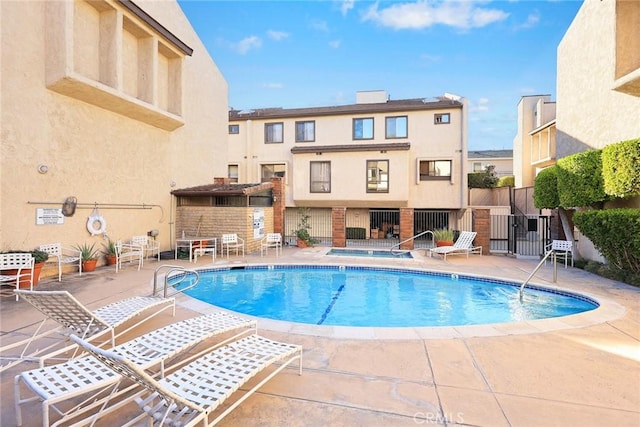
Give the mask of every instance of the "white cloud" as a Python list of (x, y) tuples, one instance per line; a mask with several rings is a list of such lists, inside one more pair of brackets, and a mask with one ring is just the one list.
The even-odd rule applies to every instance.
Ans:
[(476, 101), (470, 101), (469, 104), (469, 111), (472, 112), (488, 112), (490, 108), (489, 104), (490, 102), (488, 98), (480, 98)]
[(289, 33), (280, 31), (269, 30), (268, 29), (267, 34), (269, 38), (274, 40), (279, 41), (288, 37), (289, 37)]
[(343, 16), (347, 16), (348, 11), (354, 8), (355, 0), (342, 0), (340, 9)]
[(427, 62), (432, 63), (439, 62), (441, 59), (441, 57), (436, 55), (424, 54), (420, 54), (419, 57), (423, 62)]
[(540, 22), (540, 15), (537, 11), (533, 13), (529, 14), (526, 21), (525, 22), (520, 24), (515, 27), (516, 30), (533, 28), (534, 27)]
[(284, 84), (280, 83), (265, 83), (261, 86), (268, 89), (282, 89), (284, 86)]
[(324, 32), (328, 32), (329, 30), (328, 25), (326, 21), (318, 20), (314, 20), (310, 23), (310, 27), (315, 30)]
[(245, 38), (236, 44), (234, 44), (235, 50), (240, 54), (244, 55), (250, 50), (256, 48), (260, 48), (262, 45), (262, 41), (259, 37), (255, 36), (251, 36)]
[(329, 42), (329, 46), (332, 48), (336, 49), (340, 47), (341, 43), (341, 41), (339, 40), (333, 40)]
[(377, 2), (370, 6), (362, 16), (363, 21), (371, 21), (383, 26), (395, 29), (421, 29), (440, 24), (460, 29), (466, 29), (482, 27), (506, 19), (509, 14), (501, 10), (482, 7), (470, 0), (466, 1), (446, 0), (437, 3), (420, 0), (419, 1), (393, 4), (385, 8), (379, 8), (380, 4)]

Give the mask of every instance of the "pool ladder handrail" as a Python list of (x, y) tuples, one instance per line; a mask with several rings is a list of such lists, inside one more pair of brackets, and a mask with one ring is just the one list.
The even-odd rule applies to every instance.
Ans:
[(525, 287), (533, 277), (538, 270), (544, 265), (549, 257), (553, 254), (553, 283), (556, 283), (557, 279), (557, 260), (555, 256), (555, 251), (549, 250), (545, 255), (539, 263), (534, 269), (528, 277), (520, 286), (519, 297), (522, 302), (524, 289)]
[[(160, 271), (164, 269), (169, 269), (164, 275), (163, 298), (169, 297), (193, 288), (198, 284), (200, 278), (199, 273), (195, 270), (184, 268), (183, 266), (169, 265), (162, 265), (155, 268), (153, 283), (153, 291), (152, 295), (155, 296), (158, 292), (158, 276)], [(191, 275), (195, 275), (195, 279), (192, 284), (175, 291), (175, 287), (180, 284)], [(179, 275), (183, 275), (175, 283), (169, 284), (169, 279), (176, 277)], [(169, 287), (174, 288), (175, 292), (169, 293)]]
[(403, 244), (407, 242), (415, 239), (419, 237), (428, 233), (431, 233), (432, 237), (432, 242), (435, 238), (435, 236), (432, 230), (427, 230), (422, 232), (392, 246), (390, 249), (391, 254), (395, 256), (399, 256), (400, 254), (401, 253), (396, 253), (395, 254), (394, 249), (398, 248)]

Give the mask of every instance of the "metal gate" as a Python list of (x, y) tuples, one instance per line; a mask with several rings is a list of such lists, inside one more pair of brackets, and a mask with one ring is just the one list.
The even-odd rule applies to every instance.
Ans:
[(505, 253), (514, 254), (519, 257), (538, 258), (542, 256), (545, 252), (544, 248), (550, 241), (550, 217), (539, 215), (491, 215), (491, 252), (496, 253)]

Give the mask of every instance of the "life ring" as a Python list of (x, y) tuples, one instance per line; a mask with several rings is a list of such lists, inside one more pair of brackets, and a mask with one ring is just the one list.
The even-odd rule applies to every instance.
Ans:
[[(102, 215), (98, 214), (93, 214), (88, 217), (87, 224), (86, 223), (87, 229), (92, 236), (106, 233), (106, 221)], [(99, 227), (96, 227), (96, 223), (98, 223)]]

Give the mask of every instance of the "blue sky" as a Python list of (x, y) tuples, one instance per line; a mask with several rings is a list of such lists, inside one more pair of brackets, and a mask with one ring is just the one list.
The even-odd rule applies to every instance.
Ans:
[(517, 130), (517, 103), (522, 95), (551, 94), (554, 101), (556, 90), (556, 54), (558, 45), (583, 2), (576, 0), (534, 1), (517, 0), (505, 1), (472, 0), (366, 1), (341, 0), (307, 1), (261, 1), (179, 0), (180, 5), (229, 85), (229, 106), (236, 109), (279, 107), (294, 108), (354, 104), (356, 91), (386, 89), (391, 99), (434, 98), (447, 92), (465, 97), (469, 102), (469, 150), (510, 149)]

